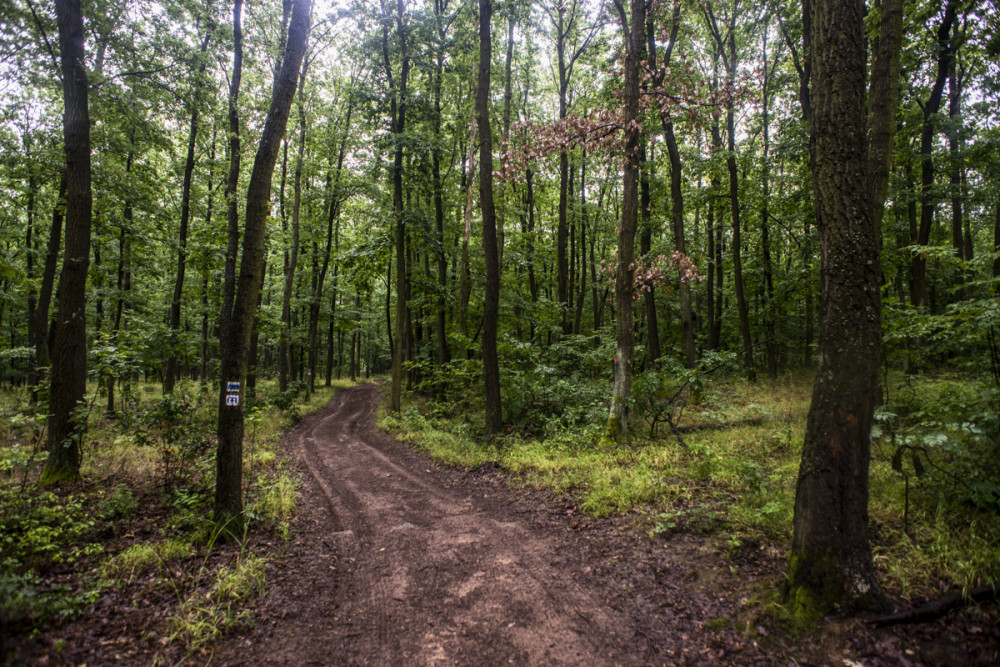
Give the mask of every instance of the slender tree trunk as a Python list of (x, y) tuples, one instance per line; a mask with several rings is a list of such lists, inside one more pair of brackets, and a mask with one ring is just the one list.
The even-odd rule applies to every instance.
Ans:
[(304, 87), (309, 64), (307, 59), (303, 63), (298, 85), (298, 98), (297, 103), (299, 119), (299, 136), (293, 180), (292, 237), (289, 260), (285, 275), (285, 280), (282, 297), (282, 323), (279, 342), (279, 387), (282, 392), (288, 390), (289, 376), (294, 365), (293, 352), (290, 345), (292, 322), (291, 301), (296, 275), (300, 245), (300, 215), (302, 195), (302, 176), (306, 137), (306, 117), (304, 103)]
[[(920, 220), (917, 239), (917, 245), (929, 245), (936, 205), (936, 196), (933, 191), (935, 178), (932, 154), (936, 128), (936, 117), (941, 105), (944, 88), (954, 55), (954, 45), (952, 36), (958, 4), (957, 0), (947, 0), (944, 16), (937, 32), (937, 71), (928, 100), (922, 105), (923, 115), (920, 146), (921, 162)], [(915, 252), (911, 260), (911, 300), (914, 306), (922, 307), (927, 305), (926, 260), (923, 253)]]
[[(41, 372), (49, 367), (51, 362), (50, 351), (50, 338), (52, 334), (49, 324), (49, 318), (62, 237), (65, 206), (67, 202), (67, 175), (65, 170), (62, 171), (56, 203), (53, 209), (46, 249), (45, 260), (35, 313), (35, 367)], [(39, 382), (43, 381), (40, 374)]]
[(480, 202), (482, 217), (484, 254), (486, 268), (482, 342), (486, 422), (486, 438), (491, 441), (502, 432), (502, 417), (499, 368), (497, 349), (497, 334), (499, 310), (500, 270), (496, 231), (496, 216), (493, 195), (493, 173), (492, 132), (489, 113), (490, 75), (492, 49), (491, 36), (492, 0), (479, 0), (480, 40), (476, 109), (480, 139)]
[(200, 104), (200, 80), (208, 61), (204, 58), (211, 35), (207, 33), (203, 40), (200, 51), (203, 61), (195, 74), (191, 106), (191, 113), (186, 157), (182, 188), (180, 226), (178, 236), (178, 244), (177, 267), (169, 317), (170, 341), (169, 355), (164, 373), (163, 391), (165, 395), (172, 393), (179, 373), (178, 366), (178, 333), (180, 328), (181, 306), (186, 267), (187, 241), (190, 219), (190, 207), (191, 191), (195, 161), (195, 150), (199, 126)]
[[(729, 175), (729, 190), (733, 238), (732, 242), (733, 262), (733, 287), (735, 292), (741, 337), (744, 350), (744, 365), (748, 377), (753, 380), (755, 376), (753, 350), (749, 324), (749, 318), (743, 281), (742, 260), (742, 247), (741, 210), (739, 196), (739, 175), (736, 160), (735, 133), (735, 112), (734, 105), (731, 100), (726, 107), (727, 139), (728, 146), (726, 163)], [(729, 35), (728, 46), (729, 50), (728, 75), (730, 85), (735, 86), (736, 68), (735, 29), (731, 28)]]
[(461, 338), (461, 348), (460, 355), (464, 360), (469, 358), (468, 346), (469, 338), (468, 315), (468, 306), (471, 293), (471, 280), (469, 264), (469, 250), (471, 235), (472, 212), (474, 192), (473, 188), (475, 168), (475, 151), (477, 128), (477, 119), (472, 119), (468, 152), (466, 162), (468, 166), (467, 172), (463, 174), (466, 185), (466, 198), (464, 220), (464, 231), (461, 248), (461, 263), (459, 277), (459, 323)]
[(620, 0), (614, 0), (625, 39), (625, 57), (624, 106), (625, 144), (622, 213), (618, 236), (618, 264), (615, 295), (617, 320), (617, 343), (614, 364), (614, 384), (607, 433), (612, 440), (623, 441), (628, 437), (628, 403), (631, 392), (633, 348), (633, 267), (635, 234), (639, 215), (639, 164), (640, 158), (639, 91), (640, 65), (643, 55), (646, 5), (644, 0), (631, 0), (631, 23)]
[(444, 65), (444, 53), (438, 55), (434, 83), (434, 103), (433, 132), (438, 141), (432, 152), (432, 182), (436, 239), (438, 247), (436, 249), (438, 294), (435, 323), (435, 335), (437, 346), (437, 363), (443, 367), (449, 360), (446, 325), (447, 259), (445, 251), (444, 220), (444, 191), (441, 173), (441, 150), (439, 145), (441, 138), (441, 123), (442, 113), (441, 106), (442, 84)]
[(389, 52), (389, 15), (382, 0), (383, 28), (383, 38), (382, 42), (385, 71), (390, 85), (390, 90), (394, 90), (391, 100), (392, 133), (395, 141), (394, 160), (392, 169), (394, 218), (394, 241), (396, 260), (396, 301), (395, 344), (392, 349), (392, 374), (390, 410), (399, 414), (401, 407), (403, 350), (404, 346), (404, 327), (407, 310), (406, 295), (406, 234), (404, 217), (403, 172), (405, 117), (407, 106), (407, 88), (410, 66), (407, 33), (404, 27), (404, 0), (397, 0), (395, 23), (401, 64), (397, 91), (394, 81)]
[[(667, 105), (660, 105), (660, 116), (664, 139), (667, 150), (670, 167), (671, 221), (676, 251), (686, 254), (684, 227), (684, 204), (682, 188), (682, 165), (671, 116)], [(671, 18), (671, 27), (662, 69), (658, 68), (656, 60), (655, 28), (652, 19), (647, 19), (646, 30), (647, 50), (651, 69), (655, 72), (654, 84), (658, 89), (662, 84), (665, 71), (669, 63), (679, 30), (681, 2), (675, 0)], [(681, 334), (685, 355), (685, 366), (693, 369), (697, 363), (690, 287), (687, 281), (679, 280), (678, 287), (681, 315)]]
[[(640, 251), (643, 256), (647, 256), (651, 249), (652, 231), (650, 184), (652, 161), (647, 159), (645, 143), (643, 140), (640, 152), (640, 205), (642, 228), (640, 239)], [(648, 286), (643, 292), (648, 340), (647, 344), (650, 362), (656, 362), (660, 356), (658, 323), (655, 305), (655, 294), (652, 286)]]
[(214, 518), (230, 535), (241, 535), (243, 526), (242, 481), (242, 447), (244, 423), (244, 409), (241, 401), (234, 405), (226, 404), (227, 382), (241, 382), (246, 376), (251, 328), (264, 270), (264, 242), (273, 172), (282, 137), (285, 131), (310, 27), (311, 0), (295, 0), (281, 67), (275, 82), (270, 106), (264, 125), (248, 189), (242, 259), (232, 319), (232, 329), (222, 348), (222, 380), (220, 384), (219, 401), (217, 468)]
[(86, 383), (86, 285), (89, 263), (92, 204), (88, 85), (85, 67), (83, 19), (79, 0), (56, 0), (64, 106), (63, 126), (66, 167), (66, 236), (63, 266), (59, 281), (56, 323), (52, 347), (47, 448), (49, 455), (40, 480), (41, 484), (55, 484), (78, 479), (81, 457), (81, 442), (87, 419), (77, 411), (84, 403)]
[(762, 93), (762, 126), (763, 143), (762, 166), (762, 193), (760, 214), (761, 244), (763, 261), (764, 283), (762, 292), (765, 330), (765, 353), (768, 376), (772, 379), (776, 379), (778, 372), (777, 345), (775, 338), (774, 290), (773, 286), (769, 220), (770, 174), (769, 96), (770, 76), (773, 70), (768, 71), (768, 22), (766, 18), (762, 32), (762, 54), (763, 70)]
[[(201, 301), (202, 309), (201, 346), (199, 380), (202, 385), (207, 383), (209, 348), (209, 269), (207, 262), (203, 265), (202, 276), (202, 297)], [(216, 153), (216, 132), (213, 127), (208, 177), (207, 198), (205, 224), (207, 228), (211, 228), (211, 222), (213, 206), (214, 168)]]
[(586, 177), (587, 155), (585, 149), (582, 154), (580, 177), (580, 229), (579, 252), (580, 282), (579, 295), (577, 299), (573, 331), (577, 334), (581, 334), (582, 316), (587, 288), (587, 275), (586, 244), (588, 216), (586, 197)]
[[(27, 219), (25, 243), (26, 266), (25, 273), (29, 286), (27, 297), (28, 346), (32, 349), (37, 349), (37, 291), (35, 287), (35, 258), (37, 247), (34, 239), (35, 227), (35, 197), (37, 182), (33, 173), (28, 177), (27, 210)], [(28, 385), (31, 390), (31, 402), (33, 406), (37, 400), (37, 390), (39, 382), (39, 369), (34, 360), (29, 360), (28, 365)]]
[(234, 54), (228, 101), (228, 139), (229, 165), (225, 193), (227, 209), (227, 243), (224, 269), (222, 302), (219, 324), (219, 332), (220, 344), (231, 337), (231, 322), (236, 285), (236, 268), (240, 237), (239, 232), (238, 188), (241, 160), (241, 145), (238, 106), (238, 100), (242, 74), (242, 39), (241, 16), (243, 0), (234, 0), (233, 7)]

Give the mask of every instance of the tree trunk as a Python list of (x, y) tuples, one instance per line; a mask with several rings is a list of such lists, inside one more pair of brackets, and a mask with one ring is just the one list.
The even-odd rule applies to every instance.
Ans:
[(247, 371), (250, 335), (264, 268), (264, 243), (273, 171), (295, 93), (299, 69), (304, 54), (310, 26), (311, 0), (295, 0), (281, 67), (276, 78), (270, 106), (260, 140), (248, 189), (242, 259), (229, 336), (222, 346), (222, 379), (220, 383), (216, 488), (214, 512), (215, 521), (229, 534), (236, 536), (242, 534), (242, 447), (244, 424), (244, 408), (241, 401), (234, 405), (226, 405), (227, 382), (243, 382)]
[(241, 16), (243, 0), (234, 0), (233, 9), (234, 51), (232, 73), (228, 98), (228, 111), (229, 169), (226, 183), (225, 196), (227, 208), (227, 244), (224, 269), (222, 301), (219, 324), (220, 346), (223, 340), (229, 340), (231, 332), (231, 322), (236, 285), (236, 266), (239, 249), (239, 217), (237, 192), (238, 188), (241, 162), (241, 145), (238, 106), (238, 100), (242, 74), (242, 39)]
[(631, 392), (633, 347), (633, 266), (635, 233), (639, 215), (639, 168), (640, 152), (639, 95), (640, 62), (644, 43), (646, 0), (631, 0), (631, 25), (621, 1), (615, 0), (625, 40), (624, 120), (625, 132), (625, 144), (622, 213), (618, 236), (618, 264), (615, 295), (617, 320), (617, 343), (614, 364), (614, 386), (607, 431), (608, 437), (619, 442), (626, 440), (628, 433), (628, 403)]
[[(642, 226), (642, 231), (640, 237), (640, 251), (643, 256), (647, 256), (651, 249), (652, 230), (650, 184), (652, 161), (647, 159), (645, 143), (643, 140), (640, 151), (640, 206)], [(655, 294), (652, 284), (643, 291), (648, 341), (647, 345), (650, 362), (656, 362), (660, 356), (658, 323), (655, 305)], [(653, 260), (647, 257), (648, 262)]]
[(471, 227), (473, 200), (473, 185), (475, 169), (475, 151), (477, 128), (477, 118), (471, 124), (467, 161), (468, 169), (462, 174), (465, 181), (466, 199), (464, 217), (464, 230), (461, 248), (461, 263), (459, 275), (459, 323), (461, 338), (461, 348), (460, 355), (462, 359), (469, 359), (468, 346), (469, 339), (468, 316), (468, 308), (471, 292), (471, 280), (469, 264), (469, 249), (471, 238)]
[(395, 141), (394, 160), (392, 170), (394, 223), (394, 243), (396, 259), (396, 299), (395, 344), (392, 349), (392, 372), (390, 410), (399, 414), (401, 407), (403, 351), (404, 345), (404, 327), (407, 310), (406, 297), (406, 234), (404, 216), (403, 183), (403, 135), (405, 128), (405, 115), (407, 108), (407, 88), (410, 65), (407, 43), (407, 33), (403, 24), (404, 10), (403, 0), (397, 0), (395, 23), (401, 62), (398, 91), (393, 78), (389, 48), (389, 28), (391, 24), (384, 0), (381, 0), (383, 19), (383, 37), (382, 44), (385, 70), (392, 96), (390, 103), (393, 136)]
[(862, 0), (811, 0), (813, 75), (811, 131), (814, 197), (822, 250), (822, 317), (820, 337), (820, 365), (816, 377), (797, 484), (787, 590), (794, 620), (799, 629), (811, 626), (836, 605), (843, 609), (872, 607), (881, 604), (882, 598), (874, 568), (868, 533), (868, 480), (871, 424), (878, 397), (881, 332), (881, 313), (879, 256), (869, 193), (866, 118), (864, 7)]
[[(765, 330), (765, 353), (768, 376), (772, 379), (776, 379), (778, 372), (777, 347), (775, 336), (774, 294), (772, 272), (772, 262), (769, 235), (769, 201), (770, 189), (769, 152), (770, 148), (769, 121), (769, 94), (770, 76), (773, 70), (768, 71), (768, 22), (765, 17), (762, 41), (763, 78), (762, 83), (762, 127), (763, 143), (762, 166), (762, 193), (760, 214), (761, 244), (763, 261), (764, 283), (762, 292)], [(776, 60), (774, 68), (778, 67)]]
[(63, 127), (66, 164), (66, 236), (63, 266), (59, 281), (56, 323), (52, 347), (47, 448), (49, 455), (40, 480), (41, 484), (55, 484), (78, 479), (81, 456), (80, 442), (86, 426), (85, 417), (77, 413), (86, 398), (86, 285), (89, 263), (92, 206), (90, 142), (90, 123), (88, 103), (88, 84), (85, 68), (83, 18), (79, 0), (56, 0), (64, 105)]
[(181, 200), (181, 217), (178, 238), (178, 247), (177, 266), (169, 318), (170, 340), (169, 355), (164, 373), (163, 392), (166, 395), (173, 392), (178, 373), (178, 349), (179, 343), (177, 339), (180, 326), (181, 306), (186, 267), (187, 241), (190, 218), (190, 204), (200, 107), (200, 78), (206, 67), (208, 60), (204, 58), (211, 35), (206, 33), (201, 46), (202, 62), (195, 75), (191, 105), (191, 114)]
[(486, 422), (486, 438), (491, 441), (502, 432), (502, 418), (497, 338), (499, 307), (500, 271), (496, 232), (496, 218), (493, 194), (493, 171), (492, 138), (489, 110), (491, 55), (492, 51), (491, 34), (492, 0), (479, 0), (480, 41), (479, 50), (479, 68), (476, 101), (476, 109), (480, 139), (480, 202), (482, 217), (484, 254), (486, 272), (482, 339)]
[[(739, 196), (739, 175), (736, 160), (735, 133), (735, 109), (731, 99), (726, 106), (727, 140), (728, 147), (726, 163), (729, 175), (729, 190), (733, 238), (732, 242), (733, 264), (733, 288), (735, 292), (740, 331), (743, 346), (744, 365), (748, 378), (753, 380), (755, 376), (753, 349), (749, 325), (749, 318), (743, 281), (742, 262), (742, 245), (741, 212)], [(735, 87), (736, 65), (735, 36), (735, 26), (729, 30), (728, 47), (729, 51), (729, 59), (727, 68), (730, 85)]]
[(297, 268), (300, 245), (300, 214), (302, 194), (302, 176), (306, 136), (306, 117), (304, 103), (304, 87), (309, 64), (307, 59), (303, 64), (298, 84), (298, 94), (299, 136), (293, 180), (292, 237), (289, 260), (285, 276), (285, 281), (282, 296), (282, 324), (280, 334), (279, 355), (279, 390), (283, 392), (287, 391), (292, 367), (295, 365), (292, 360), (293, 352), (290, 345), (292, 322), (291, 303)]
[[(942, 101), (943, 91), (954, 56), (954, 46), (952, 34), (956, 16), (957, 0), (948, 0), (943, 18), (937, 32), (937, 71), (928, 100), (922, 105), (923, 115), (920, 144), (921, 164), (920, 217), (917, 239), (917, 245), (928, 245), (936, 206), (936, 197), (933, 191), (935, 178), (932, 156), (935, 135), (936, 117)], [(926, 260), (923, 253), (915, 252), (911, 260), (911, 301), (914, 306), (921, 307), (927, 305)]]
[[(672, 120), (667, 107), (664, 105), (660, 107), (660, 117), (670, 168), (671, 221), (676, 251), (686, 254), (684, 227), (684, 204), (682, 188), (682, 165)], [(671, 28), (662, 69), (658, 68), (656, 61), (655, 27), (652, 20), (647, 20), (646, 30), (647, 50), (651, 68), (656, 72), (655, 85), (660, 88), (675, 44), (680, 24), (680, 2), (675, 0), (671, 18)], [(687, 368), (694, 368), (697, 361), (694, 332), (690, 287), (688, 282), (680, 279), (678, 291), (680, 300), (681, 320), (681, 334), (685, 355), (685, 364)]]
[(51, 333), (49, 323), (50, 309), (62, 239), (65, 206), (67, 197), (67, 174), (64, 168), (61, 177), (56, 202), (53, 209), (46, 249), (46, 254), (35, 312), (35, 367), (40, 372), (50, 366), (50, 337)]

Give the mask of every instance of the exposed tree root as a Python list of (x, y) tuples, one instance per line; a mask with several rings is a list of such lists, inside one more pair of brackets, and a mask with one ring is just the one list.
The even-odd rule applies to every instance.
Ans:
[(878, 627), (883, 627), (902, 624), (919, 623), (931, 621), (940, 618), (953, 610), (970, 604), (994, 600), (1000, 597), (1000, 582), (994, 582), (974, 589), (966, 594), (959, 592), (952, 593), (920, 607), (906, 610), (890, 615), (873, 618), (869, 622)]

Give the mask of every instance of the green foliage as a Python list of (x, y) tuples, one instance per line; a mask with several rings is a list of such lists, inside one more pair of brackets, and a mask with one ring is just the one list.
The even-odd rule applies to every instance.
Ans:
[(246, 627), (252, 624), (252, 613), (242, 607), (245, 601), (261, 595), (265, 591), (267, 561), (260, 556), (243, 554), (232, 566), (223, 566), (213, 571), (204, 565), (180, 594), (181, 600), (177, 610), (168, 621), (169, 633), (168, 642), (178, 641), (190, 649), (197, 649), (237, 627)]
[(132, 434), (139, 445), (153, 448), (159, 455), (164, 486), (169, 490), (179, 485), (188, 485), (203, 480), (211, 465), (210, 455), (214, 450), (214, 438), (215, 418), (212, 410), (206, 406), (212, 404), (211, 398), (204, 394), (200, 397), (180, 389), (164, 397), (152, 408), (140, 410), (134, 422)]
[(104, 562), (101, 567), (102, 577), (120, 587), (130, 584), (143, 575), (150, 572), (161, 572), (168, 561), (189, 556), (193, 553), (193, 546), (188, 542), (175, 537), (161, 542), (144, 542), (135, 544)]

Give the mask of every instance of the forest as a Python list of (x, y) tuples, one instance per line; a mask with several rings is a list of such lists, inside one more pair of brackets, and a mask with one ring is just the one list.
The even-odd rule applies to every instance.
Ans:
[(961, 660), (991, 662), (1000, 650), (996, 605), (1000, 568), (1000, 16), (995, 0), (274, 0), (13, 0), (0, 5), (0, 620), (14, 661), (62, 649), (58, 634), (112, 599), (156, 598), (166, 609), (137, 660), (187, 658), (251, 623), (247, 610), (269, 585), (278, 548), (291, 549), (307, 482), (281, 435), (360, 383), (378, 382), (377, 428), (467, 475), (496, 475), (519, 493), (542, 492), (602, 526), (621, 517), (655, 546), (697, 535), (731, 569), (762, 567), (740, 621), (717, 632), (807, 644), (827, 614), (858, 616), (886, 625), (950, 614), (942, 626), (971, 644)]

